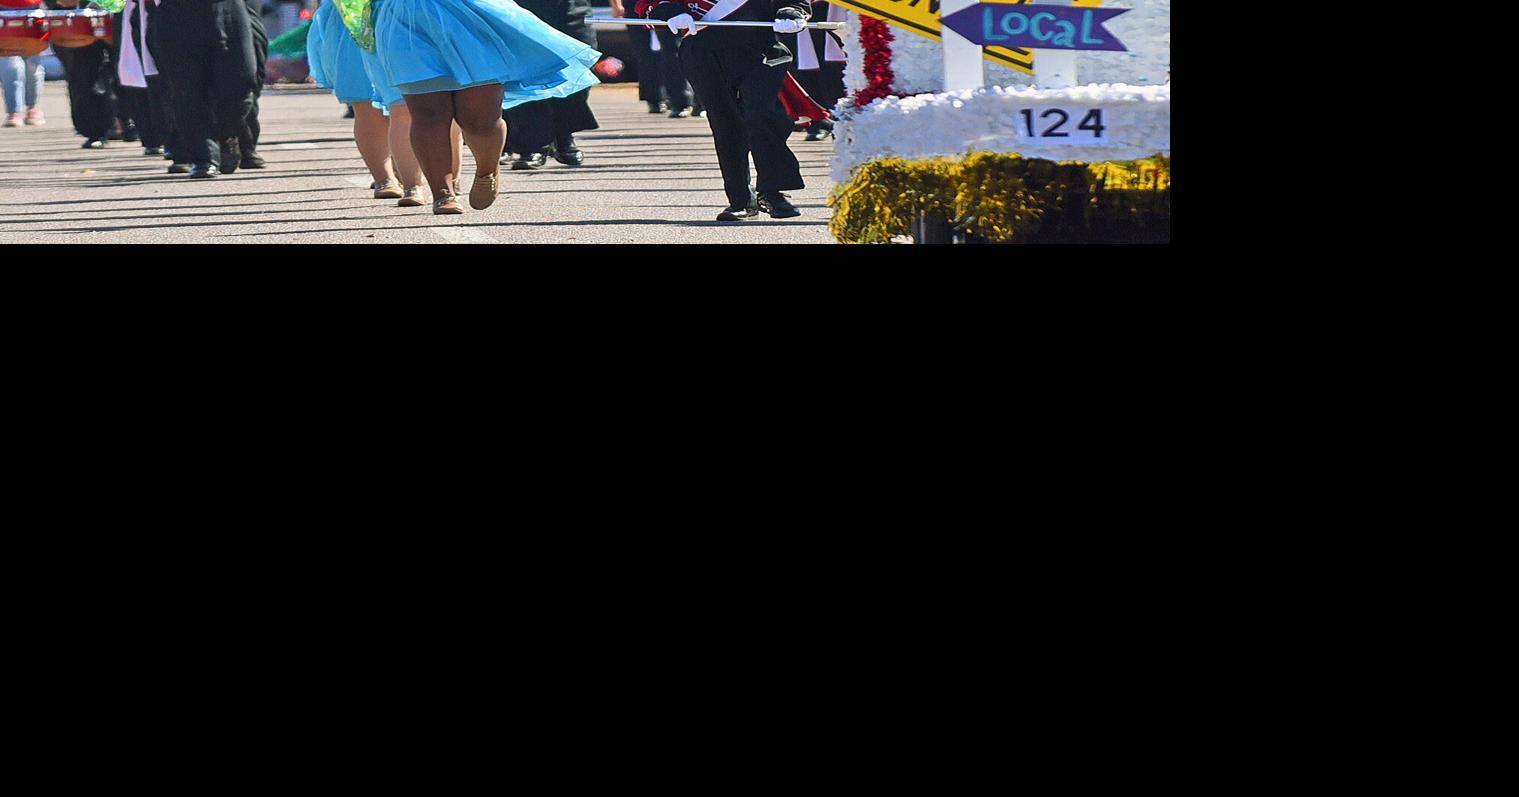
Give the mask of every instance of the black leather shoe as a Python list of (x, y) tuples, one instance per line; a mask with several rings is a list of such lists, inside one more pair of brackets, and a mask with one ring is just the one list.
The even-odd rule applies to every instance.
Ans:
[(261, 169), (266, 168), (266, 161), (254, 153), (247, 153), (242, 156), (239, 164), (239, 168), (246, 169)]
[(102, 138), (91, 138), (84, 143), (81, 148), (86, 149), (103, 149), (106, 145), (106, 139)]
[(194, 164), (189, 171), (190, 177), (195, 178), (215, 178), (222, 174), (221, 170), (214, 164)]
[(746, 206), (733, 205), (727, 208), (716, 216), (718, 221), (740, 221), (747, 218), (751, 218), (757, 215), (758, 210), (755, 204), (750, 204)]
[(556, 143), (554, 156), (556, 161), (569, 166), (582, 166), (584, 159), (583, 154), (572, 138), (562, 142)]
[(227, 174), (231, 174), (236, 172), (242, 160), (239, 141), (235, 138), (228, 138), (221, 143), (220, 150), (221, 172)]
[(537, 169), (546, 165), (547, 157), (542, 151), (529, 154), (519, 154), (516, 160), (512, 161), (511, 170), (515, 171)]
[(124, 142), (133, 143), (140, 141), (140, 137), (139, 132), (135, 124), (130, 124), (123, 130), (122, 139)]
[(191, 170), (191, 165), (187, 163), (174, 163), (166, 170), (171, 174), (188, 174)]
[(780, 192), (773, 191), (762, 193), (759, 198), (758, 205), (759, 209), (767, 213), (773, 218), (787, 218), (799, 216), (801, 212), (791, 203), (786, 195)]
[(144, 156), (161, 156), (165, 154), (163, 147), (144, 147)]

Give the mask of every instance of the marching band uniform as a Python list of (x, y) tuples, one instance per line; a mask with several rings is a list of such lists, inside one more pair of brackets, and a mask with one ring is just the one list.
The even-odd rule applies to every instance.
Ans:
[[(804, 32), (811, 35), (798, 35), (794, 76), (803, 89), (823, 108), (831, 109), (846, 93), (844, 78), (846, 56), (842, 38), (837, 31), (814, 29)], [(817, 0), (813, 4), (813, 17), (821, 17), (829, 22), (845, 22), (847, 9), (840, 5)], [(814, 118), (809, 125), (806, 138), (810, 141), (819, 140), (832, 133), (832, 121)]]
[[(545, 155), (551, 151), (556, 160), (569, 166), (581, 166), (584, 156), (574, 141), (573, 133), (596, 129), (600, 126), (588, 104), (590, 86), (581, 90), (564, 98), (553, 98), (521, 104), (503, 112), (508, 123), (507, 151), (517, 153), (519, 159), (511, 166), (515, 170), (542, 166)], [(556, 30), (595, 48), (597, 43), (595, 30), (584, 20), (591, 14), (590, 0), (520, 0), (520, 5)]]
[[(785, 144), (794, 124), (779, 96), (787, 75), (785, 64), (792, 60), (791, 52), (776, 36), (798, 32), (811, 13), (810, 0), (651, 0), (639, 0), (640, 16), (664, 21), (672, 31), (686, 31), (679, 48), (682, 69), (707, 112), (730, 206), (718, 215), (718, 220), (731, 221), (754, 216), (761, 209), (776, 219), (801, 215), (781, 191), (805, 188), (797, 159)], [(772, 28), (695, 28), (696, 20), (773, 21)], [(757, 170), (757, 186), (751, 191), (749, 161), (751, 153)]]
[(211, 177), (234, 172), (241, 164), (240, 143), (251, 107), (258, 74), (252, 28), (245, 0), (160, 0), (152, 25), (154, 54), (161, 71), (168, 77), (174, 109), (174, 120), (186, 152), (182, 157), (192, 163), (191, 177)]
[(167, 142), (168, 126), (162, 86), (155, 92), (148, 79), (157, 76), (156, 62), (145, 45), (147, 21), (152, 3), (148, 0), (127, 0), (120, 15), (116, 16), (116, 46), (112, 49), (117, 55), (117, 72), (120, 104), (136, 123), (146, 155), (162, 155)]

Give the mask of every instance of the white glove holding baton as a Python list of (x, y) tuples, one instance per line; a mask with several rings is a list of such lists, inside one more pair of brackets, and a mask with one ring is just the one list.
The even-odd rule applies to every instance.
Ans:
[(772, 27), (774, 32), (784, 34), (798, 33), (805, 29), (806, 20), (800, 19), (776, 19)]
[(682, 29), (688, 30), (685, 36), (697, 35), (698, 31), (694, 18), (689, 14), (681, 14), (667, 20), (666, 23), (670, 31), (675, 34), (680, 34)]

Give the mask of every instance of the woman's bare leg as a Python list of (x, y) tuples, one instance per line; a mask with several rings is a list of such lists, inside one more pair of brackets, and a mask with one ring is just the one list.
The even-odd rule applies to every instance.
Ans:
[(436, 92), (408, 95), (405, 103), (409, 109), (411, 120), (410, 138), (414, 153), (435, 200), (454, 193), (453, 184), (457, 174), (457, 167), (451, 168), (451, 125), (454, 112), (452, 92)]
[(411, 130), (411, 115), (405, 103), (390, 106), (389, 142), (394, 169), (406, 189), (416, 188), (423, 183), (422, 171), (413, 149), (410, 138)]
[(505, 146), (507, 130), (500, 108), (504, 87), (499, 84), (487, 84), (453, 92), (455, 118), (463, 132), (465, 143), (471, 150), (475, 161), (476, 183), (480, 188), (471, 187), (471, 206), (477, 209), (484, 209), (493, 203), (499, 189), (500, 155)]
[(388, 140), (388, 121), (381, 111), (375, 108), (368, 102), (357, 102), (352, 105), (355, 111), (354, 126), (355, 140), (360, 153), (372, 175), (374, 181), (383, 185), (394, 181), (395, 177), (389, 161), (390, 151)]

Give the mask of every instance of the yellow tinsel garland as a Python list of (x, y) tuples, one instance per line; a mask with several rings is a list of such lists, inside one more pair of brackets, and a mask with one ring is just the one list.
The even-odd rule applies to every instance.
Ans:
[(998, 153), (978, 153), (959, 161), (883, 159), (864, 164), (828, 201), (835, 210), (830, 228), (837, 241), (848, 243), (886, 243), (895, 236), (910, 235), (919, 213), (940, 213), (965, 233), (996, 242), (1097, 242), (1169, 240), (1170, 162), (1164, 155), (1130, 162), (1054, 162)]

